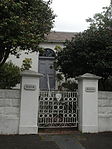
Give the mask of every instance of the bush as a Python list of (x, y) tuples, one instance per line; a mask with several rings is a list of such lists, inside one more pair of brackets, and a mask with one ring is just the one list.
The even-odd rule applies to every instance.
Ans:
[(10, 88), (15, 87), (19, 82), (20, 84), (20, 68), (19, 67), (15, 65), (11, 62), (11, 61), (6, 63), (1, 67), (0, 68), (0, 88), (5, 89), (12, 89)]
[(112, 91), (112, 76), (110, 77), (106, 80), (104, 80), (106, 81), (102, 83), (102, 80), (100, 78), (99, 83), (99, 91)]
[(69, 80), (67, 81), (63, 83), (62, 82), (62, 86), (65, 90), (72, 91), (76, 91), (78, 87), (78, 83), (77, 85), (76, 81), (73, 81)]

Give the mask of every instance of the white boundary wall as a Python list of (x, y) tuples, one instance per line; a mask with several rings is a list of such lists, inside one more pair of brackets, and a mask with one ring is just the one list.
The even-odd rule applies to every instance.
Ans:
[(39, 86), (39, 77), (43, 76), (41, 75), (36, 72), (28, 70), (21, 73), (22, 78), (21, 85), (21, 90), (8, 90), (0, 89), (0, 134), (37, 134), (38, 132), (37, 120), (38, 118), (38, 104)]
[(19, 120), (19, 119), (20, 111), (19, 113), (20, 107), (20, 90), (6, 90), (0, 89), (0, 134), (18, 134)]
[(103, 92), (99, 91), (98, 94), (98, 131), (101, 132), (108, 131), (112, 131), (112, 92)]

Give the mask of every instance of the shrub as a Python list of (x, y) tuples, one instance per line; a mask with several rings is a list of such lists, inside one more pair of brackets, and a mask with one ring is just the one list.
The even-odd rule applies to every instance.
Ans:
[(6, 63), (1, 67), (0, 68), (0, 88), (5, 89), (12, 89), (10, 88), (15, 87), (19, 82), (20, 84), (20, 68), (19, 67), (15, 65), (11, 62), (11, 61)]

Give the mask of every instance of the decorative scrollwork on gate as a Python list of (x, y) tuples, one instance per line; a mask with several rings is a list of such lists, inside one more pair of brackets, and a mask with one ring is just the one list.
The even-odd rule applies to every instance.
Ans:
[(39, 128), (52, 128), (69, 127), (77, 127), (78, 120), (78, 116), (77, 99), (77, 92), (60, 92), (52, 91), (49, 95), (49, 92), (47, 91), (42, 91), (40, 92), (39, 101), (39, 111), (38, 116), (39, 114), (38, 123)]

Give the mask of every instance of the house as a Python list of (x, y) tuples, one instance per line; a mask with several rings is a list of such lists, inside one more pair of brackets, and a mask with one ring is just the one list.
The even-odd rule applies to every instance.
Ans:
[(71, 40), (72, 38), (76, 33), (68, 32), (57, 32), (53, 31), (46, 35), (46, 39), (42, 44), (41, 42), (40, 47), (44, 48), (45, 52), (42, 55), (37, 52), (31, 53), (21, 52), (21, 54), (20, 58), (16, 58), (16, 57), (11, 55), (8, 60), (10, 60), (17, 65), (21, 67), (22, 63), (25, 58), (31, 58), (32, 60), (32, 68), (30, 68), (34, 71), (37, 71), (43, 74), (45, 76), (40, 79), (40, 88), (43, 89), (48, 89), (48, 87), (49, 85), (51, 89), (55, 89), (56, 84), (55, 83), (55, 71), (53, 67), (53, 65), (55, 58), (55, 47), (57, 46), (64, 47), (64, 44), (65, 40)]
[(55, 56), (55, 48), (56, 46), (60, 46), (62, 48), (64, 47), (64, 43), (67, 38), (67, 40), (71, 40), (71, 39), (74, 35), (74, 33), (66, 32), (49, 32), (51, 33), (47, 35), (46, 38), (47, 40), (43, 43), (39, 45), (42, 46), (44, 48), (45, 52), (43, 55), (44, 56), (40, 55), (39, 56), (39, 62), (38, 62), (39, 64), (38, 71), (43, 74), (45, 75), (41, 78), (40, 79), (40, 89), (44, 89), (46, 90), (50, 85), (50, 89), (55, 89), (56, 87), (56, 73), (53, 66), (54, 66)]

